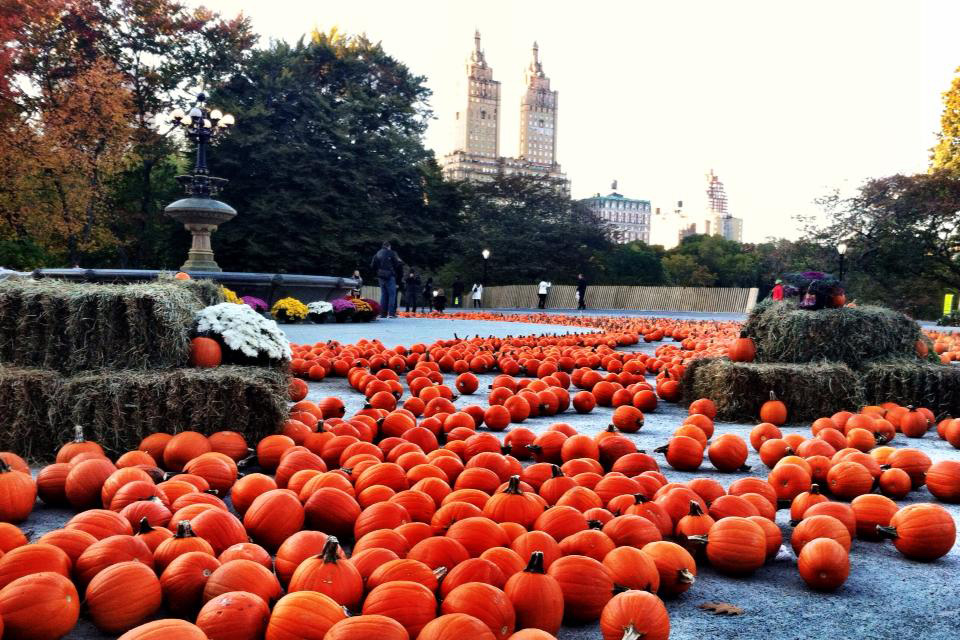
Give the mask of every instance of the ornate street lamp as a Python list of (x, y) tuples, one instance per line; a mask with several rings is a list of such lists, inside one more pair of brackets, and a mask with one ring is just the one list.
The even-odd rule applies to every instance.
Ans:
[(847, 244), (844, 242), (840, 242), (836, 247), (837, 252), (839, 256), (839, 279), (842, 284), (844, 274), (844, 262), (845, 254), (848, 248)]
[(205, 105), (206, 95), (202, 92), (197, 95), (196, 104), (187, 112), (177, 108), (168, 115), (172, 123), (183, 128), (186, 137), (196, 144), (196, 158), (193, 170), (190, 174), (177, 176), (177, 180), (185, 189), (187, 197), (168, 205), (164, 210), (167, 215), (182, 223), (193, 237), (187, 260), (180, 268), (184, 271), (197, 271), (220, 272), (220, 268), (215, 261), (211, 243), (211, 235), (219, 225), (232, 219), (237, 213), (232, 207), (214, 198), (228, 181), (222, 178), (210, 176), (207, 164), (207, 147), (235, 123), (232, 114), (224, 114), (218, 109), (211, 110)]
[(484, 268), (483, 273), (483, 278), (482, 283), (484, 287), (486, 287), (487, 275), (487, 270), (488, 260), (491, 254), (490, 250), (485, 248), (481, 252), (484, 261), (483, 264)]

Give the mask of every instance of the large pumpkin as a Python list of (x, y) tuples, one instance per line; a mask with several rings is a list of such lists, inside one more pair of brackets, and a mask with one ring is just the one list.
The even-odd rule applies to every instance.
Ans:
[(410, 636), (400, 623), (384, 615), (366, 614), (344, 619), (334, 624), (323, 638), (323, 640), (365, 640), (370, 637), (379, 640), (410, 640)]
[(849, 574), (850, 565), (848, 551), (839, 543), (835, 540), (830, 538), (818, 538), (811, 541), (803, 547), (798, 558), (798, 569), (801, 576), (810, 587), (822, 591), (833, 591), (845, 582)]
[(610, 574), (601, 563), (592, 558), (579, 555), (570, 555), (557, 560), (549, 567), (548, 574), (555, 579), (560, 586), (564, 599), (564, 619), (574, 623), (591, 622), (598, 619), (603, 608), (613, 595), (614, 584)]
[(341, 557), (337, 537), (331, 536), (326, 540), (321, 554), (303, 561), (292, 574), (288, 588), (288, 592), (307, 591), (314, 591), (325, 594), (341, 605), (353, 609), (358, 608), (363, 592), (363, 581), (357, 568), (349, 561)]
[(706, 555), (710, 563), (720, 572), (733, 575), (750, 574), (765, 563), (766, 555), (766, 534), (760, 526), (746, 518), (728, 517), (719, 519), (712, 527), (707, 535)]
[(394, 581), (379, 586), (370, 591), (363, 604), (362, 613), (366, 615), (382, 615), (392, 618), (401, 624), (412, 638), (416, 638), (425, 625), (436, 617), (436, 600), (434, 594), (421, 584), (409, 581)]
[(925, 561), (935, 560), (949, 553), (956, 541), (956, 528), (953, 518), (948, 511), (939, 505), (922, 503), (908, 506), (900, 510), (891, 518), (889, 527), (876, 527), (881, 536), (892, 538), (896, 548), (908, 558)]
[(312, 591), (299, 591), (285, 595), (275, 604), (266, 629), (266, 640), (323, 640), (329, 629), (338, 622), (347, 618), (343, 608), (327, 595)]
[(234, 591), (221, 594), (207, 602), (200, 611), (196, 620), (197, 626), (201, 628), (210, 640), (258, 640), (262, 638), (270, 615), (270, 609), (261, 597), (252, 593), (241, 591)]
[(157, 611), (161, 605), (162, 595), (160, 583), (152, 569), (140, 562), (131, 561), (120, 563), (107, 567), (94, 576), (86, 590), (85, 602), (91, 618), (96, 626), (103, 631), (110, 633), (120, 633), (132, 628)]
[(121, 636), (118, 640), (170, 640), (174, 638), (178, 640), (208, 640), (207, 635), (197, 626), (184, 620), (174, 619), (161, 619), (138, 626)]
[(56, 640), (66, 635), (76, 624), (79, 618), (80, 600), (77, 590), (69, 579), (57, 573), (41, 572), (25, 576), (8, 584), (0, 590), (0, 618), (3, 622), (5, 637), (16, 638), (29, 638), (33, 640)]
[(656, 596), (645, 591), (630, 590), (616, 595), (604, 606), (600, 619), (600, 630), (604, 640), (621, 640), (625, 638), (642, 638), (646, 640), (665, 640), (669, 638), (670, 624), (669, 617), (663, 602)]

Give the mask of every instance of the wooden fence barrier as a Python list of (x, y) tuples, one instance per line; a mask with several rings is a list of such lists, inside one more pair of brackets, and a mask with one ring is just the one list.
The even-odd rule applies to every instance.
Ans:
[[(612, 309), (662, 311), (718, 312), (745, 313), (750, 311), (757, 302), (758, 288), (707, 288), (685, 287), (621, 286), (591, 286), (587, 288), (586, 303), (587, 309)], [(493, 286), (485, 288), (483, 298), (483, 307), (487, 309), (536, 308), (538, 304), (537, 285), (523, 285)], [(546, 305), (548, 309), (577, 309), (576, 287), (572, 285), (556, 285), (550, 288)], [(380, 289), (376, 286), (363, 286), (361, 296), (379, 301)], [(463, 308), (471, 307), (469, 292), (465, 292)], [(447, 289), (448, 306), (453, 302)]]

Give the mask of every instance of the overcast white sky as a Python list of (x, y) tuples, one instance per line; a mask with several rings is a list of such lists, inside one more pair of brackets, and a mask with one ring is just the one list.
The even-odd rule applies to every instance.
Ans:
[(190, 0), (229, 15), (244, 10), (264, 39), (295, 39), (314, 27), (366, 34), (417, 74), (426, 76), (435, 115), (425, 141), (440, 157), (453, 147), (451, 119), (463, 100), (462, 81), (475, 27), (480, 29), (487, 58), (502, 86), (501, 154), (518, 153), (519, 102), (532, 42), (538, 40), (544, 69), (559, 93), (558, 158), (578, 198), (606, 191), (615, 177), (623, 194), (651, 200), (654, 207), (670, 208), (681, 198), (689, 210), (704, 204), (705, 174), (712, 167), (726, 186), (732, 214), (744, 218), (744, 240), (797, 236), (791, 216), (818, 211), (812, 200), (835, 187), (851, 189), (868, 177), (925, 170), (939, 124), (942, 96), (960, 63), (960, 0), (710, 0), (554, 1), (488, 0), (479, 3), (444, 0), (358, 0), (335, 2), (296, 0)]

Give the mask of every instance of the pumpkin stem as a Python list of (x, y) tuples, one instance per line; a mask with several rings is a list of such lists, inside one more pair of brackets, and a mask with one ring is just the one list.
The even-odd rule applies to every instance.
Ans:
[(875, 440), (878, 445), (880, 445), (884, 444), (888, 441), (886, 436), (882, 434), (878, 433), (879, 434), (875, 434)]
[(83, 429), (82, 425), (75, 425), (74, 429), (75, 433), (74, 442), (81, 443), (85, 442), (84, 438)]
[(329, 536), (324, 545), (322, 551), (323, 563), (336, 563), (338, 559), (339, 543), (338, 539), (334, 536)]
[(542, 551), (532, 551), (527, 567), (524, 570), (525, 572), (543, 574), (544, 572), (544, 555)]
[(811, 485), (811, 487), (809, 493), (814, 494), (820, 494), (820, 488), (818, 484), (815, 483)]
[(147, 517), (142, 517), (139, 522), (139, 528), (138, 533), (142, 535), (150, 533), (153, 529), (148, 520)]
[(641, 493), (633, 494), (633, 495), (635, 502), (635, 504), (641, 504), (649, 501), (649, 500), (645, 495)]
[(632, 624), (630, 624), (624, 628), (624, 632), (620, 640), (640, 640), (647, 634), (644, 632), (640, 632), (636, 630)]
[(896, 528), (887, 526), (876, 525), (876, 532), (879, 537), (883, 538), (894, 539), (899, 537)]
[(708, 535), (691, 535), (686, 537), (688, 541), (697, 544), (706, 544), (708, 541)]
[(621, 586), (623, 585), (614, 584), (613, 590), (613, 594), (616, 595), (624, 592), (630, 590), (630, 588), (629, 587)]
[(739, 337), (742, 339), (749, 338), (745, 329), (742, 329), (739, 334)]
[(602, 529), (603, 523), (599, 520), (593, 519), (589, 519), (591, 520), (587, 520), (588, 527), (591, 529), (598, 530)]
[(653, 452), (660, 453), (665, 453), (667, 452), (669, 447), (669, 443), (659, 447), (655, 448)]
[(542, 448), (540, 445), (534, 444), (525, 445), (527, 449), (534, 453), (540, 453), (542, 452)]
[(511, 494), (516, 495), (522, 495), (522, 491), (520, 487), (520, 479), (519, 475), (514, 475), (509, 478), (508, 486), (504, 489), (503, 493)]
[(693, 584), (695, 581), (695, 576), (689, 569), (682, 569), (678, 570), (678, 582), (686, 584)]
[(745, 464), (741, 465), (738, 469), (738, 471), (747, 472), (748, 472), (752, 469), (751, 465)]
[(564, 475), (561, 468), (558, 465), (554, 464), (551, 467), (551, 477), (554, 478), (563, 477)]
[(11, 471), (11, 468), (6, 462), (3, 458), (0, 458), (0, 473), (6, 473)]
[(605, 431), (607, 432), (614, 433), (619, 433), (620, 430), (613, 424), (609, 424)]
[(690, 508), (689, 515), (694, 516), (699, 516), (703, 515), (703, 511), (699, 503), (694, 500), (690, 500)]
[(197, 537), (191, 526), (190, 521), (186, 520), (182, 520), (178, 522), (177, 531), (175, 535), (176, 538)]
[(770, 402), (771, 401), (776, 401), (777, 399), (777, 397), (774, 391), (772, 389), (769, 393)]
[(433, 574), (437, 577), (438, 582), (442, 581), (445, 576), (447, 575), (448, 571), (447, 567), (442, 566), (433, 570)]

